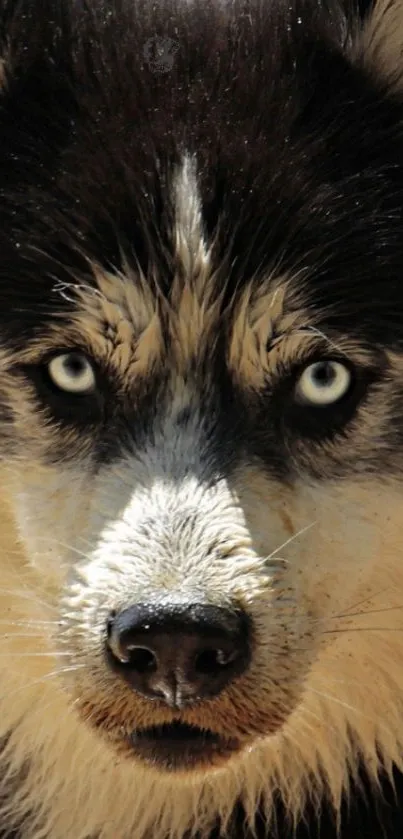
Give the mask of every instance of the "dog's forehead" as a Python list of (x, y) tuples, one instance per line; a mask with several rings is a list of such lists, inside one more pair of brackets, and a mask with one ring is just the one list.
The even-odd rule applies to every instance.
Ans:
[(72, 319), (97, 353), (108, 357), (124, 376), (147, 375), (169, 358), (171, 368), (183, 374), (206, 355), (212, 360), (215, 346), (220, 340), (232, 371), (246, 379), (253, 361), (271, 342), (291, 333), (299, 334), (298, 328), (309, 323), (309, 315), (296, 291), (296, 279), (274, 272), (263, 271), (258, 281), (254, 278), (244, 284), (227, 300), (225, 272), (217, 270), (212, 244), (205, 233), (200, 187), (195, 158), (185, 153), (180, 164), (172, 169), (171, 177), (172, 219), (171, 240), (174, 259), (173, 279), (168, 294), (162, 292), (157, 270), (149, 278), (123, 258), (122, 271), (110, 272), (97, 265), (93, 266), (93, 285), (78, 285), (76, 292), (77, 307)]
[[(332, 46), (336, 33), (311, 38), (316, 13), (304, 11), (304, 26), (297, 25), (297, 7), (251, 4), (251, 15), (239, 15), (234, 43), (226, 27), (238, 15), (233, 4), (225, 4), (225, 18), (215, 6), (179, 4), (174, 15), (168, 3), (160, 6), (174, 47), (166, 73), (156, 72), (156, 55), (160, 50), (158, 11), (136, 20), (116, 18), (113, 31), (89, 32), (79, 17), (84, 39), (74, 46), (77, 52), (72, 78), (35, 62), (23, 86), (16, 85), (3, 95), (1, 151), (7, 174), (0, 214), (4, 277), (0, 321), (17, 342), (21, 332), (21, 301), (30, 295), (24, 310), (24, 330), (29, 339), (41, 319), (51, 321), (61, 301), (52, 296), (54, 278), (80, 276), (79, 251), (100, 264), (95, 287), (108, 301), (124, 284), (131, 312), (125, 328), (133, 321), (133, 335), (149, 330), (141, 367), (151, 345), (156, 354), (162, 333), (161, 302), (168, 295), (172, 324), (176, 317), (177, 345), (196, 349), (221, 310), (213, 299), (226, 291), (239, 301), (240, 324), (257, 323), (253, 308), (266, 311), (268, 337), (275, 309), (276, 333), (281, 332), (277, 312), (298, 309), (304, 327), (310, 310), (326, 330), (328, 313), (344, 332), (361, 330), (380, 342), (401, 340), (401, 181), (400, 104), (384, 105), (377, 87), (340, 49)], [(134, 255), (145, 276), (145, 283), (120, 264), (121, 247)], [(293, 70), (288, 64), (290, 37), (299, 58)], [(105, 275), (111, 265), (120, 267), (121, 279)], [(96, 304), (87, 300), (87, 330)], [(164, 290), (160, 300), (152, 290), (153, 284)], [(290, 303), (290, 293), (298, 295), (298, 303)], [(300, 268), (308, 269), (302, 282)]]

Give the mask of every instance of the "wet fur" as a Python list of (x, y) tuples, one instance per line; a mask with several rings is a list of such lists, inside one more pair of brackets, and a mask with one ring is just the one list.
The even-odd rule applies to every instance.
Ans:
[[(1, 810), (5, 836), (26, 839), (175, 839), (224, 835), (245, 839), (255, 824), (258, 835), (303, 836), (330, 838), (401, 836), (399, 796), (403, 766), (403, 566), (402, 560), (403, 374), (403, 102), (400, 60), (403, 38), (403, 10), (400, 2), (379, 3), (367, 17), (339, 3), (161, 3), (156, 9), (143, 2), (27, 3), (1, 3), (0, 218), (0, 662)], [(161, 703), (149, 704), (108, 672), (102, 655), (108, 611), (148, 599), (242, 605), (254, 624), (254, 644), (251, 668), (219, 697), (183, 712), (183, 720), (241, 738), (244, 749), (230, 761), (195, 773), (165, 773), (137, 762), (123, 744), (132, 727), (170, 721), (175, 715)], [(292, 383), (303, 365), (324, 354), (346, 359), (359, 370), (362, 393), (341, 428), (339, 416), (316, 419), (293, 406)], [(96, 360), (99, 394), (89, 401), (61, 398), (46, 379), (45, 363), (54, 351), (77, 346)], [(156, 33), (176, 43), (166, 73), (143, 49)]]

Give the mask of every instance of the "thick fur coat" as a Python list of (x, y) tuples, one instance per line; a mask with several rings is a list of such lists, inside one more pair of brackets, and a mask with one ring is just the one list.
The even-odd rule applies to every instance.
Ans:
[[(334, 0), (0, 0), (0, 190), (0, 824), (6, 839), (245, 839), (253, 835), (304, 839), (397, 839), (403, 835), (403, 255), (403, 7), (400, 0), (383, 0), (364, 10)], [(116, 613), (143, 603), (165, 611), (203, 607), (242, 613), (248, 621), (248, 663), (220, 692), (191, 702), (148, 695), (128, 685), (124, 659), (111, 666), (109, 628)]]

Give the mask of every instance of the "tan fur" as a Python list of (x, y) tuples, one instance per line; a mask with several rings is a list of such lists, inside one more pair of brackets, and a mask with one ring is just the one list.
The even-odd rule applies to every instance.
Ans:
[(354, 56), (359, 58), (376, 78), (383, 79), (399, 91), (402, 87), (403, 79), (403, 5), (402, 0), (377, 0), (373, 12), (369, 18), (361, 34), (354, 42)]

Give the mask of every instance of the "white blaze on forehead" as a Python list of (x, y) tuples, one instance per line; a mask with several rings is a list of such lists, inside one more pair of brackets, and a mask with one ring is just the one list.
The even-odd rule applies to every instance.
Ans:
[(174, 173), (173, 179), (174, 223), (174, 240), (175, 252), (180, 264), (180, 268), (183, 272), (183, 276), (190, 279), (194, 287), (198, 287), (199, 293), (203, 293), (203, 282), (206, 278), (209, 264), (209, 253), (204, 237), (200, 189), (197, 176), (196, 158), (185, 155), (180, 166)]
[(212, 272), (211, 259), (211, 250), (207, 245), (203, 228), (202, 206), (195, 158), (185, 154), (180, 167), (175, 171), (173, 179), (174, 226), (173, 235), (177, 272), (173, 285), (171, 297), (171, 329), (176, 362), (181, 371), (185, 368), (188, 360), (194, 356), (202, 346), (208, 335), (212, 336), (212, 327), (218, 316), (220, 290), (217, 286), (217, 279)]

